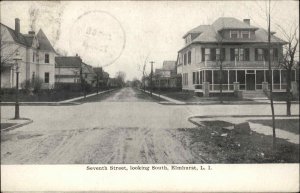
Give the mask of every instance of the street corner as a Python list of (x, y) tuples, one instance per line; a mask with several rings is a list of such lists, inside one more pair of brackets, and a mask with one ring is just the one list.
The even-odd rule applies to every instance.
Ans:
[(18, 119), (1, 119), (1, 127), (0, 127), (2, 132), (5, 131), (7, 131), (15, 129), (29, 124), (33, 123), (33, 120), (28, 118), (22, 118)]

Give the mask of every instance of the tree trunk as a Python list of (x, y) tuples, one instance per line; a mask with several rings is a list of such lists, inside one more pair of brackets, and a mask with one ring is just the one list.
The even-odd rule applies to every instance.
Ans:
[(291, 92), (291, 77), (292, 73), (291, 73), (292, 71), (290, 67), (288, 67), (287, 72), (287, 85), (286, 90), (287, 94), (286, 103), (287, 104), (286, 108), (287, 112), (286, 111), (287, 115), (287, 116), (291, 116), (291, 97), (292, 99)]
[(220, 73), (219, 71), (220, 76), (219, 74), (220, 78), (219, 76), (220, 82), (220, 102), (222, 105), (223, 101), (223, 87), (222, 89), (223, 85), (223, 82), (222, 84), (223, 79), (222, 64), (222, 62), (220, 62)]

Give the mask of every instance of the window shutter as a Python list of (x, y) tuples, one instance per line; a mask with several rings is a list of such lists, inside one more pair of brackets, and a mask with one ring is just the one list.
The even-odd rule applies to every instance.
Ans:
[(210, 59), (211, 61), (215, 61), (216, 59), (216, 49), (215, 48), (211, 48), (211, 49), (210, 53), (211, 51)]
[(245, 48), (245, 54), (244, 52), (245, 56), (245, 61), (250, 61), (249, 48)]
[(205, 61), (205, 48), (201, 48), (201, 60), (204, 61)]
[(258, 50), (259, 49), (255, 48), (255, 61), (258, 61)]
[(230, 48), (230, 60), (233, 61), (235, 60), (235, 49), (234, 48)]

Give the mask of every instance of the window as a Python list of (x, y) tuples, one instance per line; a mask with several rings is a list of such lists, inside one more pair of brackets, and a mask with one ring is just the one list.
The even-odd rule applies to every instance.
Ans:
[(239, 59), (240, 61), (244, 61), (244, 50), (245, 49), (241, 48), (237, 51), (239, 51)]
[(188, 85), (188, 73), (183, 73), (183, 85)]
[(241, 37), (244, 39), (249, 39), (250, 37), (250, 32), (248, 31), (242, 31), (241, 33)]
[(273, 59), (274, 61), (278, 61), (278, 49), (277, 48), (273, 48)]
[(199, 78), (199, 80), (200, 78), (199, 83), (202, 84), (202, 75), (203, 71), (200, 71)]
[(210, 49), (209, 48), (205, 48), (205, 61), (210, 60)]
[(188, 51), (188, 64), (191, 64), (191, 51)]
[(259, 48), (256, 48), (255, 51), (255, 57), (256, 61), (263, 61), (264, 59), (264, 54), (263, 49)]
[(193, 84), (196, 84), (196, 72), (193, 72)]
[(239, 50), (240, 49), (236, 48), (234, 50), (234, 56), (236, 61), (240, 60), (239, 59)]
[(185, 52), (184, 57), (184, 65), (188, 64), (187, 63), (187, 56)]
[(229, 73), (229, 84), (234, 84), (232, 83), (236, 82), (236, 71), (234, 70), (230, 70)]
[(238, 70), (237, 73), (237, 82), (239, 82), (241, 84), (245, 84), (245, 71), (243, 70)]
[(45, 72), (44, 81), (45, 83), (49, 83), (49, 72)]
[(49, 63), (49, 54), (46, 53), (45, 56), (45, 63)]
[(237, 38), (238, 38), (238, 31), (230, 31), (230, 38), (234, 39)]
[(212, 70), (206, 70), (205, 73), (206, 78), (206, 82), (210, 82), (208, 83), (212, 84)]
[(35, 53), (33, 51), (33, 53), (32, 57), (33, 55), (32, 60), (34, 63), (35, 59)]
[(200, 73), (198, 71), (196, 74), (196, 84), (200, 84), (199, 77)]
[(257, 70), (256, 73), (256, 84), (262, 84), (263, 81), (264, 83), (264, 70)]

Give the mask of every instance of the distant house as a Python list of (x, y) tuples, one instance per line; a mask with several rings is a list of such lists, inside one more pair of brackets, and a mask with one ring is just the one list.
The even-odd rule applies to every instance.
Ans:
[(65, 83), (73, 84), (77, 84), (81, 83), (82, 78), (83, 79), (89, 84), (93, 86), (94, 86), (95, 82), (94, 84), (95, 73), (92, 67), (92, 66), (89, 65), (83, 62), (81, 58), (77, 55), (75, 56), (59, 56), (55, 58), (55, 78), (56, 84)]
[(78, 56), (59, 56), (55, 58), (55, 82), (58, 83), (80, 83), (81, 78), (80, 76), (82, 64), (82, 59)]
[(95, 80), (96, 74), (92, 66), (87, 64), (83, 62), (82, 65), (82, 76), (83, 76), (82, 78), (90, 85), (94, 87), (95, 85), (96, 87), (96, 78)]
[(119, 81), (115, 78), (109, 78), (108, 82), (108, 86), (111, 88), (115, 88), (120, 86), (119, 83)]
[[(271, 71), (272, 77), (269, 81), (268, 74), (268, 60), (269, 56), (268, 49), (268, 34), (266, 30), (261, 28), (256, 27), (250, 24), (250, 19), (245, 19), (241, 21), (235, 18), (229, 17), (221, 17), (215, 21), (210, 25), (201, 25), (187, 32), (183, 37), (185, 44), (178, 52), (178, 64), (177, 69), (180, 69), (183, 78), (182, 84), (183, 90), (201, 93), (207, 96), (211, 93), (219, 93), (221, 85), (223, 92), (233, 93), (234, 92), (262, 92), (271, 86), (267, 83), (273, 82), (273, 91), (278, 92), (285, 92), (287, 75), (286, 70), (279, 68), (279, 63), (283, 53), (283, 46), (286, 42), (275, 36), (275, 32), (271, 32), (271, 55), (272, 69)], [(290, 78), (295, 82), (296, 75), (295, 70)], [(220, 64), (221, 60), (223, 65), (222, 76), (220, 76)]]
[(176, 61), (164, 61), (163, 64), (162, 68), (158, 69), (155, 70), (153, 77), (154, 87), (157, 88), (180, 88), (181, 86), (181, 75), (177, 75), (177, 68)]
[[(97, 81), (97, 77), (98, 78), (99, 86), (100, 88), (104, 88), (108, 86), (109, 76), (109, 74), (108, 73), (104, 71), (102, 67), (94, 67), (93, 69), (95, 73), (95, 77), (96, 75), (95, 80)], [(96, 83), (95, 81), (95, 86), (97, 86), (97, 82)]]
[(30, 80), (32, 81), (38, 78), (42, 80), (42, 88), (46, 89), (53, 88), (55, 81), (54, 77), (55, 71), (55, 57), (57, 54), (46, 36), (41, 28), (36, 35), (34, 31), (30, 31), (26, 34), (21, 33), (20, 26), (20, 21), (17, 17), (15, 20), (15, 30), (1, 23), (1, 88), (12, 88), (16, 86), (16, 74), (15, 76), (16, 68), (15, 62), (13, 59), (18, 52), (21, 59), (18, 64), (19, 66), (19, 87), (25, 80)]

